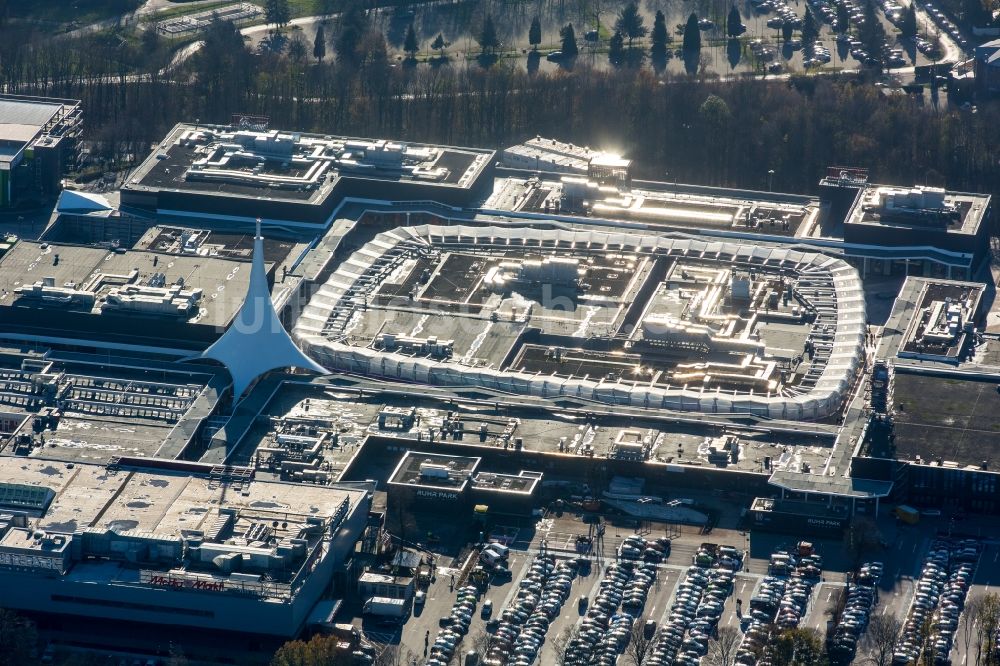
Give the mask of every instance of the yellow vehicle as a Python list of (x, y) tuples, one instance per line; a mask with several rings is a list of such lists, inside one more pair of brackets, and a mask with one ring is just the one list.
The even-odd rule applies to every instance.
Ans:
[(898, 505), (895, 510), (895, 514), (899, 520), (908, 524), (918, 524), (920, 517), (920, 512), (915, 508), (904, 505)]

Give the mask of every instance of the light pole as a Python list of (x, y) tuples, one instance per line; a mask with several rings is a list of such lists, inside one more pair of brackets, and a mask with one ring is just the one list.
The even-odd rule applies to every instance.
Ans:
[(769, 169), (768, 172), (768, 191), (771, 192), (772, 190), (772, 186), (773, 176), (775, 172), (773, 169)]

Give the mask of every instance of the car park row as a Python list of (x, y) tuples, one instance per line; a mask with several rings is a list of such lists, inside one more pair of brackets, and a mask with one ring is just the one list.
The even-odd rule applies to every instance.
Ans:
[(856, 653), (859, 640), (867, 628), (873, 608), (877, 602), (877, 590), (883, 571), (883, 565), (879, 562), (869, 562), (861, 566), (853, 582), (849, 582), (845, 594), (845, 603), (837, 624), (829, 638), (831, 657), (839, 663), (850, 663)]
[(620, 558), (628, 560), (635, 560), (642, 559), (648, 562), (659, 562), (669, 557), (671, 550), (671, 541), (666, 538), (660, 538), (648, 540), (638, 535), (630, 535), (623, 540), (618, 551)]
[(931, 1), (923, 2), (923, 7), (927, 14), (942, 31), (946, 33), (963, 49), (969, 48), (969, 42), (961, 33), (958, 27)]
[(782, 629), (790, 629), (797, 628), (807, 611), (814, 584), (820, 580), (822, 559), (815, 555), (796, 556), (786, 553), (775, 553), (776, 556), (786, 558), (782, 570), (789, 570), (789, 578), (785, 585), (785, 589), (780, 601), (775, 624)]
[(780, 29), (783, 25), (787, 24), (796, 29), (800, 29), (802, 25), (802, 17), (798, 16), (783, 0), (765, 0), (761, 2), (755, 2), (751, 0), (751, 4), (754, 4), (757, 12), (762, 13), (769, 13), (773, 11), (775, 15), (770, 18), (766, 23), (769, 28)]
[(745, 633), (737, 651), (735, 663), (746, 666), (762, 663), (767, 659), (761, 657), (770, 641), (772, 626), (784, 629), (797, 628), (808, 610), (809, 600), (815, 583), (820, 579), (822, 559), (813, 553), (811, 544), (801, 542), (798, 554), (782, 550), (773, 553), (769, 565), (769, 574), (761, 582), (749, 605), (749, 613), (740, 620)]
[(474, 585), (459, 587), (450, 615), (442, 618), (440, 623), (442, 627), (431, 646), (427, 666), (444, 666), (450, 662), (463, 636), (467, 635), (479, 596), (479, 591)]
[(770, 632), (786, 587), (785, 580), (772, 576), (767, 576), (761, 582), (749, 605), (750, 612), (741, 618), (741, 627), (745, 633), (737, 651), (735, 663), (742, 666), (752, 666), (758, 663), (758, 659), (770, 640)]
[(668, 664), (683, 664), (694, 666), (707, 654), (710, 636), (715, 632), (722, 615), (726, 599), (733, 593), (735, 571), (742, 569), (743, 554), (731, 547), (703, 544), (694, 557), (694, 565), (687, 570), (684, 580), (679, 584), (667, 618), (661, 628), (651, 656), (646, 663), (652, 666), (664, 666)]
[(581, 611), (588, 605), (586, 613), (575, 633), (565, 647), (564, 665), (569, 666), (590, 666), (594, 664), (613, 666), (630, 641), (634, 624), (641, 615), (649, 590), (656, 581), (657, 567), (654, 563), (624, 559), (608, 565), (606, 569), (593, 602), (588, 604), (581, 598), (579, 607)]
[(933, 661), (940, 664), (948, 663), (960, 617), (980, 553), (980, 545), (974, 540), (950, 541), (934, 541), (925, 560), (902, 632), (896, 644), (893, 660), (897, 665), (917, 661), (925, 651), (933, 651)]
[(495, 666), (530, 666), (535, 660), (543, 643), (550, 624), (558, 617), (566, 600), (569, 596), (573, 581), (577, 574), (578, 566), (576, 559), (557, 560), (552, 554), (538, 554), (532, 559), (528, 572), (520, 582), (516, 594), (497, 620), (489, 621), (486, 629), (493, 632), (494, 637), (483, 664)]

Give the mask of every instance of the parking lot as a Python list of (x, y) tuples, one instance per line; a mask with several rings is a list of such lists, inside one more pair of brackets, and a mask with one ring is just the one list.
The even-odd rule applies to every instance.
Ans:
[[(402, 663), (409, 664), (414, 657), (419, 663), (425, 663), (425, 657), (429, 656), (430, 646), (441, 629), (440, 618), (449, 616), (458, 595), (456, 589), (462, 572), (456, 568), (438, 567), (435, 577), (426, 590), (426, 600), (421, 607), (415, 607), (412, 617), (405, 624), (400, 638)], [(467, 632), (460, 645), (462, 651), (475, 648), (476, 644), (485, 633), (486, 620), (482, 618), (482, 605), (488, 600), (492, 602), (495, 611), (499, 610), (516, 587), (516, 583), (523, 577), (531, 558), (523, 552), (511, 551), (509, 558), (509, 566), (514, 575), (510, 581), (494, 580), (478, 601)], [(387, 642), (396, 642), (393, 636), (387, 636)], [(366, 628), (366, 633), (371, 635), (371, 631)], [(456, 584), (451, 583), (453, 575)]]
[[(447, 664), (446, 658), (475, 650), (507, 664), (523, 665), (560, 663), (556, 650), (568, 651), (571, 663), (612, 663), (615, 656), (621, 659), (631, 631), (653, 631), (657, 656), (647, 663), (695, 663), (706, 653), (718, 627), (736, 627), (746, 648), (742, 663), (752, 666), (749, 654), (771, 638), (760, 631), (763, 624), (814, 629), (822, 635), (834, 630), (844, 650), (860, 645), (868, 620), (878, 614), (891, 615), (907, 621), (919, 596), (936, 590), (951, 610), (927, 609), (938, 645), (950, 647), (952, 664), (968, 663), (961, 640), (951, 640), (951, 626), (960, 627), (960, 605), (968, 595), (981, 595), (1000, 581), (1000, 545), (978, 540), (976, 563), (941, 560), (942, 542), (962, 544), (961, 537), (950, 540), (940, 534), (948, 521), (930, 516), (917, 527), (890, 520), (880, 521), (883, 547), (866, 559), (859, 578), (840, 539), (812, 540), (815, 557), (798, 552), (799, 543), (792, 536), (718, 529), (704, 535), (698, 527), (606, 521), (600, 529), (574, 514), (547, 515), (531, 528), (498, 528), (493, 535), (510, 547), (507, 563), (511, 574), (495, 579), (475, 598), (460, 588), (462, 557), (452, 567), (440, 566), (422, 604), (398, 634), (365, 627), (377, 639), (401, 642), (401, 663)], [(920, 577), (936, 552), (941, 570), (931, 589)], [(830, 621), (842, 595), (848, 600), (840, 627)], [(465, 616), (458, 626), (442, 626), (442, 619)], [(964, 579), (968, 580), (962, 600), (955, 597)], [(590, 561), (589, 567), (575, 564), (580, 556)], [(578, 544), (579, 535), (590, 535), (586, 544)], [(482, 608), (488, 603), (492, 609), (484, 618)], [(653, 545), (665, 552), (647, 553)]]

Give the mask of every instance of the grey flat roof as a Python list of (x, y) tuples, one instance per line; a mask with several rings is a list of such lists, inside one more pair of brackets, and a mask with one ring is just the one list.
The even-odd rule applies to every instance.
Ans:
[(919, 457), (925, 464), (940, 460), (943, 464), (978, 467), (985, 459), (994, 469), (1000, 457), (1000, 395), (995, 381), (962, 380), (957, 373), (951, 376), (935, 376), (914, 374), (897, 370), (894, 379), (895, 458), (914, 461)]
[[(100, 365), (91, 364), (89, 355), (51, 352), (45, 357), (52, 362), (51, 373), (65, 398), (60, 407), (62, 416), (40, 435), (37, 444), (44, 438), (44, 447), (36, 447), (25, 459), (41, 457), (69, 462), (105, 463), (111, 456), (177, 456), (201, 420), (207, 416), (217, 399), (220, 378), (212, 367), (200, 366), (176, 367), (155, 362), (118, 365), (116, 359), (100, 358)], [(0, 412), (29, 417), (38, 413), (38, 406), (30, 405), (30, 388), (24, 386), (40, 376), (19, 370), (23, 360), (36, 358), (15, 350), (0, 358), (0, 383), (8, 383), (4, 391)], [(115, 409), (116, 405), (131, 405), (153, 401), (174, 408), (177, 418), (167, 418), (162, 411), (159, 415), (140, 409)], [(182, 438), (183, 442), (164, 452), (164, 443)], [(0, 451), (10, 455), (14, 446), (8, 446)], [(0, 478), (3, 477), (3, 457), (0, 455)], [(214, 387), (205, 390), (210, 381)]]
[[(481, 461), (480, 457), (450, 455), (420, 451), (407, 451), (401, 458), (396, 470), (389, 479), (389, 484), (407, 486), (434, 488), (462, 492), (469, 482), (470, 476), (475, 473)], [(421, 466), (425, 463), (437, 466), (447, 467), (449, 471), (448, 479), (425, 475), (421, 473)]]
[[(0, 469), (6, 482), (51, 490), (56, 495), (44, 512), (32, 511), (33, 528), (60, 534), (70, 534), (90, 528), (101, 531), (110, 530), (169, 540), (179, 539), (191, 530), (208, 530), (222, 508), (234, 511), (233, 534), (245, 534), (258, 523), (272, 523), (275, 537), (294, 538), (313, 520), (333, 521), (347, 501), (349, 511), (355, 511), (365, 503), (366, 489), (340, 486), (321, 486), (274, 482), (263, 480), (244, 481), (239, 491), (229, 488), (231, 484), (162, 460), (143, 469), (128, 469), (126, 473), (118, 473), (103, 465), (8, 457), (1, 457)], [(74, 580), (105, 584), (123, 581), (134, 584), (141, 581), (139, 568), (118, 560), (76, 560), (67, 576)], [(151, 564), (144, 569), (162, 571), (175, 564)]]
[(298, 190), (274, 188), (264, 185), (243, 185), (226, 182), (206, 182), (186, 179), (186, 172), (198, 156), (193, 148), (175, 144), (178, 135), (184, 131), (194, 127), (177, 127), (157, 149), (134, 173), (128, 182), (154, 190), (172, 190), (196, 192), (214, 195), (285, 200), (319, 204), (330, 194), (337, 179), (325, 182), (315, 189)]
[(893, 485), (891, 481), (878, 481), (839, 476), (826, 476), (784, 471), (776, 471), (770, 476), (769, 484), (789, 491), (823, 494), (854, 498), (864, 498), (887, 497)]
[[(301, 190), (271, 187), (266, 184), (241, 184), (229, 182), (190, 180), (186, 179), (186, 171), (199, 156), (194, 148), (178, 144), (178, 140), (184, 132), (199, 129), (195, 124), (180, 123), (172, 129), (132, 174), (123, 189), (147, 190), (151, 191), (170, 190), (249, 199), (266, 198), (318, 205), (324, 202), (340, 179), (378, 181), (388, 183), (416, 183), (421, 185), (457, 187), (463, 178), (480, 171), (487, 165), (478, 158), (493, 153), (488, 149), (457, 147), (411, 142), (404, 142), (409, 147), (430, 147), (440, 150), (439, 155), (432, 166), (449, 169), (448, 177), (440, 181), (412, 179), (390, 171), (357, 171), (346, 169), (332, 169), (330, 178), (325, 179), (316, 187)], [(376, 139), (293, 132), (302, 138), (318, 138), (348, 141), (372, 141)]]
[[(61, 109), (64, 104), (57, 102), (50, 102), (4, 99), (0, 97), (0, 125), (33, 125), (40, 128), (49, 122)], [(0, 138), (3, 138), (3, 128), (0, 126)]]
[[(917, 217), (903, 215), (884, 219), (880, 216), (876, 219), (877, 214), (866, 210), (862, 206), (863, 201), (860, 197), (854, 206), (849, 212), (844, 225), (864, 225), (872, 227), (935, 231), (943, 231), (949, 234), (975, 235), (982, 224), (986, 211), (989, 206), (991, 197), (986, 194), (945, 191), (945, 204), (953, 205), (959, 210), (960, 216), (958, 221), (943, 228), (928, 226), (916, 221)], [(906, 189), (899, 186), (869, 184), (864, 188), (864, 192), (881, 188)]]
[[(885, 359), (895, 358), (897, 365), (945, 369), (954, 368), (956, 363), (950, 363), (942, 356), (936, 360), (929, 353), (921, 358), (907, 358), (896, 356), (912, 342), (911, 329), (914, 318), (921, 316), (921, 308), (928, 306), (925, 295), (928, 288), (935, 287), (931, 295), (937, 294), (940, 288), (961, 291), (977, 291), (976, 300), (981, 299), (985, 290), (985, 284), (975, 282), (950, 280), (908, 275), (893, 303), (889, 317), (884, 325), (878, 350), (877, 357)], [(960, 368), (987, 365), (995, 365), (992, 358), (986, 354), (987, 349), (985, 345), (978, 350), (976, 362), (957, 362)]]
[[(0, 259), (0, 307), (14, 306), (17, 301), (16, 288), (23, 285), (30, 285), (47, 277), (53, 277), (56, 287), (71, 282), (81, 285), (97, 273), (124, 275), (136, 268), (139, 272), (138, 282), (142, 283), (154, 273), (164, 273), (167, 284), (172, 284), (182, 277), (186, 288), (202, 288), (203, 294), (198, 324), (225, 327), (235, 315), (243, 301), (249, 280), (250, 263), (229, 259), (191, 255), (167, 255), (149, 251), (129, 251), (121, 254), (102, 248), (68, 245), (59, 245), (21, 240)], [(58, 264), (55, 263), (55, 254), (59, 256)]]
[[(525, 450), (554, 456), (577, 456), (586, 436), (597, 460), (614, 458), (614, 446), (621, 430), (648, 430), (656, 441), (650, 452), (649, 462), (712, 469), (718, 466), (708, 461), (709, 440), (723, 433), (720, 427), (701, 418), (675, 419), (675, 415), (648, 413), (641, 417), (635, 414), (606, 414), (600, 405), (583, 405), (571, 409), (547, 403), (544, 410), (499, 398), (499, 411), (494, 411), (494, 398), (484, 397), (491, 409), (484, 411), (479, 398), (463, 398), (452, 401), (426, 394), (410, 385), (369, 386), (361, 397), (353, 390), (336, 390), (320, 378), (311, 383), (289, 382), (276, 391), (274, 385), (252, 393), (244, 405), (259, 394), (270, 396), (262, 413), (273, 418), (336, 423), (343, 445), (324, 450), (323, 457), (333, 470), (351, 469), (350, 479), (391, 479), (399, 459), (385, 456), (353, 466), (354, 445), (369, 435), (407, 440), (418, 450), (428, 441), (427, 429), (441, 427), (448, 411), (463, 421), (466, 431), (463, 440), (443, 440), (429, 445), (442, 452), (474, 455), (467, 445), (503, 448), (503, 435), (513, 418), (517, 421), (510, 440), (521, 437)], [(829, 460), (835, 429), (816, 424), (804, 424), (818, 432), (788, 431), (775, 422), (773, 431), (758, 431), (733, 425), (726, 431), (740, 438), (739, 462), (728, 462), (726, 469), (752, 473), (764, 471), (764, 458), (771, 458), (772, 469), (796, 468), (804, 461), (817, 470)], [(269, 418), (254, 424), (240, 441), (229, 440), (234, 451), (230, 464), (250, 464), (253, 452), (271, 429)], [(416, 407), (420, 422), (408, 431), (379, 428), (378, 415), (384, 407)], [(497, 467), (493, 464), (483, 473), (500, 472), (516, 475), (522, 468), (513, 458), (510, 465)], [(259, 404), (244, 416), (252, 421), (260, 408)], [(487, 429), (484, 443), (477, 436), (483, 425)], [(597, 417), (588, 422), (586, 413), (593, 412)]]

